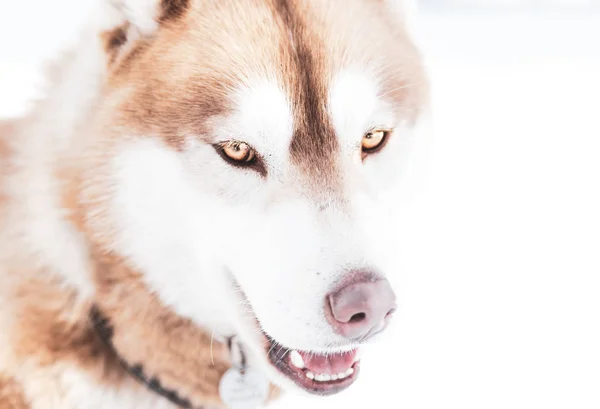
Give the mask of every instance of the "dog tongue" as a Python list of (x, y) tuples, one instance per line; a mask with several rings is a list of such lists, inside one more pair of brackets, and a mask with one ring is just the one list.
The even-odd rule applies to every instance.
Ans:
[(357, 354), (357, 350), (351, 350), (353, 351), (342, 353), (325, 355), (321, 355), (305, 352), (299, 352), (303, 359), (306, 368), (312, 372), (324, 374), (337, 374), (346, 372), (353, 364)]

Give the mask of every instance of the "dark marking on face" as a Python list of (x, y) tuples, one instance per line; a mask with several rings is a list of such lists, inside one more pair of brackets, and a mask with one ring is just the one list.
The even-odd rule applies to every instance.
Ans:
[(336, 181), (336, 156), (339, 148), (337, 138), (327, 110), (328, 84), (326, 80), (326, 72), (323, 41), (316, 33), (311, 31), (303, 19), (302, 14), (293, 3), (287, 0), (278, 0), (275, 7), (289, 34), (290, 40), (286, 52), (290, 57), (294, 71), (290, 80), (291, 94), (295, 97), (294, 106), (295, 128), (290, 150), (294, 162), (298, 164), (302, 171), (329, 185)]

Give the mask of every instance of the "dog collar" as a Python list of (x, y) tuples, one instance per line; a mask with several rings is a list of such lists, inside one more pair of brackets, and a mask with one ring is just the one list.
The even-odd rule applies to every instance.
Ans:
[[(219, 393), (223, 402), (231, 409), (254, 409), (265, 403), (269, 394), (270, 383), (260, 372), (248, 367), (246, 356), (242, 348), (238, 348), (240, 366), (234, 366), (228, 369), (222, 377), (219, 383)], [(204, 409), (200, 407), (194, 407), (189, 399), (182, 397), (176, 390), (165, 388), (157, 377), (148, 377), (144, 372), (142, 364), (131, 365), (118, 353), (112, 341), (114, 334), (114, 329), (107, 318), (103, 315), (97, 306), (93, 306), (90, 311), (90, 319), (98, 335), (110, 350), (118, 359), (123, 368), (134, 378), (153, 392), (163, 397), (172, 403), (184, 409)], [(234, 337), (228, 337), (227, 342), (228, 350), (232, 353), (234, 346)]]
[(163, 387), (159, 379), (155, 377), (149, 377), (144, 373), (142, 365), (138, 364), (132, 366), (118, 354), (112, 340), (114, 334), (114, 330), (109, 321), (101, 312), (97, 306), (93, 306), (90, 311), (90, 319), (98, 335), (110, 350), (118, 359), (123, 368), (134, 378), (142, 384), (146, 386), (149, 390), (165, 398), (175, 405), (185, 409), (204, 409), (200, 407), (196, 408), (192, 405), (190, 400), (181, 396), (174, 390)]

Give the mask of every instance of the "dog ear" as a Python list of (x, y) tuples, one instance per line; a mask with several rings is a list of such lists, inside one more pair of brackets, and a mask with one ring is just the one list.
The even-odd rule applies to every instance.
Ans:
[(191, 0), (109, 0), (122, 14), (125, 20), (130, 24), (135, 27), (144, 35), (150, 35), (157, 29), (160, 24), (183, 15), (188, 8)]
[(184, 15), (190, 4), (191, 0), (102, 0), (104, 4), (104, 22), (101, 36), (109, 65), (116, 61), (139, 39), (151, 37), (161, 24), (167, 24)]

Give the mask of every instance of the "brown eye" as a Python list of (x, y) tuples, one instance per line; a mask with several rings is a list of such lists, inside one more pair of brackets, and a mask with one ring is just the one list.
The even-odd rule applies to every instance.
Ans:
[(251, 169), (259, 173), (261, 176), (266, 177), (267, 173), (267, 169), (262, 158), (251, 146), (244, 142), (238, 141), (228, 141), (225, 142), (214, 144), (213, 147), (222, 158), (232, 166)]
[(235, 141), (229, 141), (220, 145), (221, 152), (226, 158), (233, 162), (240, 165), (249, 164), (253, 163), (256, 157), (256, 151), (247, 144), (243, 142)]
[(367, 154), (374, 153), (380, 150), (385, 144), (389, 135), (389, 131), (379, 130), (375, 130), (368, 133), (363, 137), (362, 144), (362, 150), (363, 154)]

